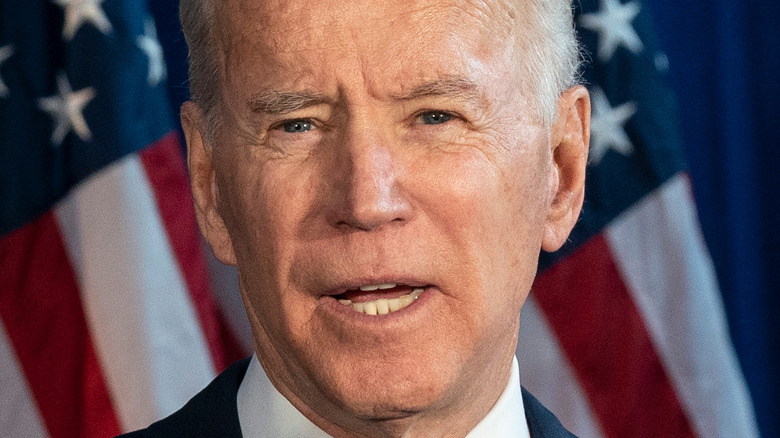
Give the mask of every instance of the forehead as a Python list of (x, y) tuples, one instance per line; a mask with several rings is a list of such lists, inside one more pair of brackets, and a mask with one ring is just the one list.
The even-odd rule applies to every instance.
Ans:
[(428, 76), (468, 72), (498, 56), (506, 55), (514, 45), (514, 37), (519, 18), (517, 1), (468, 1), (440, 0), (428, 1), (410, 0), (388, 1), (298, 0), (275, 1), (241, 0), (221, 0), (217, 21), (217, 31), (225, 58), (227, 75), (242, 76), (241, 80), (254, 80), (273, 77), (275, 72), (292, 81), (305, 77), (320, 76), (333, 77), (331, 69), (353, 68), (358, 64), (360, 70), (378, 70), (373, 76), (394, 83), (393, 74), (414, 74)]
[(321, 28), (337, 31), (349, 28), (361, 27), (374, 30), (377, 25), (383, 27), (401, 24), (416, 24), (422, 26), (438, 21), (445, 21), (449, 19), (461, 20), (465, 19), (473, 24), (480, 24), (484, 29), (503, 33), (505, 37), (510, 25), (517, 19), (520, 0), (395, 0), (391, 2), (380, 0), (220, 0), (216, 9), (222, 29), (234, 34), (248, 33), (253, 34), (266, 30), (276, 32), (290, 32), (294, 33)]

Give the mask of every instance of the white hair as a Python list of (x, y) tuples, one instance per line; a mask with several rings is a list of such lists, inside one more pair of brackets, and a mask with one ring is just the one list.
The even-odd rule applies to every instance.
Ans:
[[(529, 32), (516, 31), (522, 54), (522, 65), (525, 81), (524, 88), (528, 96), (532, 96), (531, 105), (548, 127), (556, 117), (558, 95), (579, 82), (580, 52), (573, 23), (573, 8), (570, 0), (526, 0), (522, 6), (513, 8), (519, 12), (522, 23), (531, 27)], [(219, 46), (215, 25), (216, 20), (214, 3), (210, 0), (180, 0), (180, 18), (184, 35), (189, 49), (189, 76), (191, 98), (203, 111), (206, 134), (212, 141), (219, 127), (220, 97), (221, 78), (220, 71), (223, 60), (223, 51)], [(512, 4), (518, 0), (510, 0)]]
[(521, 50), (521, 65), (531, 98), (531, 103), (546, 125), (551, 124), (556, 118), (558, 97), (562, 92), (579, 83), (580, 79), (581, 53), (577, 40), (573, 19), (573, 9), (570, 0), (528, 0), (520, 10), (524, 17), (523, 23), (527, 23), (531, 28), (531, 32), (517, 32)]

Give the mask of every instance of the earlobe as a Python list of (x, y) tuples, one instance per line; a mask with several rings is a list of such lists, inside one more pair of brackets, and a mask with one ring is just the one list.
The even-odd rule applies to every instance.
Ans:
[(579, 216), (584, 198), (584, 187), (590, 131), (590, 100), (587, 90), (581, 86), (575, 86), (562, 93), (559, 99), (557, 118), (552, 129), (552, 150), (553, 166), (551, 186), (551, 201), (546, 220), (544, 234), (542, 240), (542, 249), (550, 252), (558, 250), (565, 242)]
[(212, 148), (205, 134), (201, 109), (192, 100), (183, 104), (181, 110), (181, 121), (187, 147), (187, 162), (191, 180), (191, 185), (195, 206), (196, 217), (201, 233), (209, 243), (216, 257), (224, 264), (235, 265), (236, 261), (232, 243), (218, 207), (219, 198), (216, 184)]

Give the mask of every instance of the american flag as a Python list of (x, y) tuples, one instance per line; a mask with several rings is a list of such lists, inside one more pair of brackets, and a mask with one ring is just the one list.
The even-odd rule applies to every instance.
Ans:
[(177, 409), (227, 364), (218, 311), (212, 302), (207, 270), (198, 236), (181, 149), (167, 101), (165, 60), (145, 0), (35, 0), (0, 2), (0, 310), (0, 436), (102, 437), (141, 427)]
[(540, 273), (521, 315), (521, 339), (518, 348), (522, 382), (572, 430), (581, 437), (758, 437), (752, 405), (730, 338), (712, 263), (701, 234), (689, 179), (685, 170), (674, 99), (663, 77), (669, 61), (657, 48), (648, 9), (638, 0), (584, 0), (576, 2), (578, 34), (591, 56), (583, 75), (592, 99), (592, 138), (583, 215), (564, 250), (540, 258)]
[[(164, 93), (165, 66), (153, 23), (143, 0), (11, 0), (0, 3), (0, 278), (0, 434), (6, 436), (107, 436), (144, 426), (181, 406), (236, 354), (211, 299), (179, 145)], [(519, 355), (522, 383), (554, 411), (569, 429), (583, 437), (699, 436), (704, 437), (758, 437), (751, 404), (729, 337), (713, 269), (700, 232), (677, 129), (673, 98), (663, 78), (667, 60), (656, 48), (647, 8), (637, 0), (575, 1), (580, 37), (593, 57), (584, 74), (593, 98), (593, 134), (584, 214), (564, 250), (541, 258), (539, 278), (521, 316)], [(230, 321), (246, 321), (232, 283), (225, 307), (235, 309)]]

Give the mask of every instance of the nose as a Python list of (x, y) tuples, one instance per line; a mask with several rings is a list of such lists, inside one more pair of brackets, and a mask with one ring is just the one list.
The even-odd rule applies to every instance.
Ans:
[(405, 168), (396, 148), (391, 147), (388, 136), (366, 124), (355, 123), (347, 129), (338, 147), (339, 151), (335, 156), (334, 176), (334, 185), (329, 204), (328, 220), (331, 225), (339, 229), (352, 230), (371, 231), (390, 226), (399, 226), (410, 219), (412, 208), (406, 197), (401, 182)]

